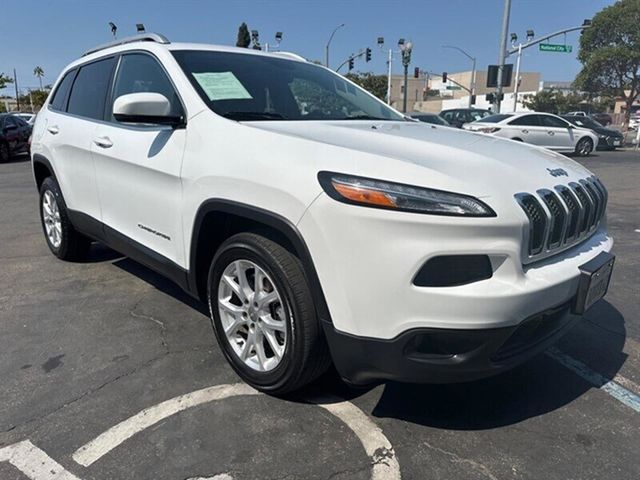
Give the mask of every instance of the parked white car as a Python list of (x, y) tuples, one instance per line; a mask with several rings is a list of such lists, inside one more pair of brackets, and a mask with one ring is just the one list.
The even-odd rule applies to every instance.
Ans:
[(497, 114), (463, 125), (465, 129), (532, 144), (560, 152), (572, 152), (582, 156), (589, 155), (598, 143), (598, 136), (589, 129), (577, 127), (560, 117), (552, 114), (529, 112), (524, 113), (504, 114)]
[(144, 34), (91, 50), (66, 67), (36, 121), (32, 145), (32, 159), (45, 241), (53, 254), (63, 260), (84, 258), (92, 241), (102, 242), (163, 274), (209, 306), (215, 333), (226, 359), (243, 379), (263, 392), (284, 393), (310, 382), (334, 363), (342, 378), (357, 385), (387, 379), (416, 382), (448, 382), (481, 378), (515, 366), (555, 342), (607, 289), (613, 261), (605, 214), (607, 193), (602, 183), (584, 167), (563, 156), (526, 145), (436, 125), (411, 121), (337, 73), (292, 54), (208, 45), (172, 43), (158, 34)]

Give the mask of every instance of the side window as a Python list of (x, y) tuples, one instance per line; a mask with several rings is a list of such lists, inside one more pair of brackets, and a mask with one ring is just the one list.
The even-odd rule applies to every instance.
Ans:
[(94, 119), (102, 120), (104, 117), (104, 108), (111, 75), (115, 60), (114, 58), (107, 58), (81, 67), (73, 84), (69, 99), (67, 111), (73, 114)]
[(171, 102), (171, 115), (182, 115), (183, 113), (181, 104), (178, 96), (174, 88), (160, 64), (150, 55), (138, 53), (122, 55), (115, 83), (112, 97), (112, 101), (123, 95), (132, 93), (145, 92), (159, 93), (165, 96)]
[(18, 125), (14, 117), (12, 116), (7, 116), (5, 120), (4, 128), (13, 126), (17, 127)]
[(509, 125), (524, 126), (540, 126), (538, 115), (524, 115), (526, 116), (519, 117), (509, 122)]
[(27, 125), (27, 124), (23, 119), (19, 117), (15, 117), (14, 120), (19, 127), (26, 127)]
[(450, 122), (451, 122), (452, 118), (452, 112), (448, 111), (450, 112), (446, 112), (441, 115), (444, 119)]
[(542, 125), (546, 127), (564, 128), (568, 128), (568, 123), (558, 118), (552, 116), (546, 115), (541, 115), (540, 117)]
[(75, 69), (66, 73), (59, 85), (53, 94), (50, 103), (50, 105), (54, 110), (63, 111), (65, 110), (67, 98), (72, 84), (75, 76), (76, 71)]

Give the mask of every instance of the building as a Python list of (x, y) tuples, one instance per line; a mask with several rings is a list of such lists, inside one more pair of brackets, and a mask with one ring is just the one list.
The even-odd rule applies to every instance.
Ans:
[[(441, 75), (424, 75), (417, 79), (410, 75), (408, 83), (407, 111), (415, 110), (433, 112), (437, 113), (445, 108), (467, 107), (469, 100), (469, 92), (462, 87), (471, 88), (472, 71), (448, 73), (447, 82), (443, 83)], [(526, 94), (534, 94), (540, 89), (540, 72), (521, 72), (518, 99), (518, 110), (523, 109), (521, 101)], [(485, 98), (486, 94), (495, 92), (495, 88), (486, 86), (487, 80), (487, 71), (476, 71), (476, 100), (475, 105), (481, 108), (486, 108), (489, 104)], [(402, 109), (404, 91), (402, 75), (392, 75), (391, 104), (398, 109)], [(513, 105), (514, 81), (512, 85), (504, 88), (505, 97), (503, 111), (512, 111)]]

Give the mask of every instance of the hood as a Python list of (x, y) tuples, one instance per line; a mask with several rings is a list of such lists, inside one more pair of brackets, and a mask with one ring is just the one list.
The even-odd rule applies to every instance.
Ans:
[[(480, 196), (491, 195), (497, 183), (516, 191), (532, 191), (578, 180), (591, 175), (589, 171), (576, 162), (564, 156), (542, 148), (483, 134), (447, 127), (416, 122), (372, 121), (271, 121), (267, 122), (250, 122), (251, 127), (347, 149), (352, 152), (339, 159), (331, 159), (320, 169), (331, 169), (364, 176), (374, 176), (381, 170), (380, 163), (372, 159), (372, 155), (385, 164), (385, 171), (393, 171), (393, 176), (385, 179), (409, 183), (442, 188), (448, 190), (461, 187), (463, 192)], [(355, 151), (366, 154), (362, 156), (354, 155)]]
[(621, 132), (617, 130), (610, 128), (603, 127), (600, 127), (596, 128), (591, 129), (596, 133), (600, 135), (603, 135), (622, 138), (623, 136)]

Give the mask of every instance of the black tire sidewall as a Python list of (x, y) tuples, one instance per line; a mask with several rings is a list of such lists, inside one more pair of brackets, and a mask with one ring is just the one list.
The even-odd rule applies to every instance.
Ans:
[[(584, 137), (580, 139), (576, 145), (576, 151), (579, 156), (587, 156), (591, 153), (593, 152), (594, 147), (593, 142), (590, 138)], [(590, 145), (591, 147), (588, 153), (583, 154), (581, 150), (582, 150), (581, 145), (583, 144), (586, 143)]]
[[(55, 256), (59, 258), (63, 258), (68, 248), (69, 238), (69, 234), (68, 230), (69, 222), (65, 204), (59, 187), (57, 183), (52, 177), (48, 177), (43, 182), (40, 189), (40, 198), (39, 207), (42, 230), (48, 247)], [(54, 195), (60, 215), (61, 223), (61, 243), (57, 248), (51, 243), (47, 234), (45, 225), (42, 204), (43, 206), (43, 198), (46, 191), (50, 191)]]
[(11, 153), (9, 147), (6, 143), (2, 142), (4, 143), (0, 143), (0, 163), (6, 162), (10, 160), (11, 156)]
[[(215, 255), (209, 272), (208, 285), (208, 299), (213, 328), (219, 344), (226, 358), (234, 370), (247, 382), (264, 391), (280, 391), (285, 385), (295, 382), (299, 372), (298, 366), (304, 363), (304, 346), (300, 340), (304, 334), (305, 322), (292, 320), (300, 318), (302, 314), (294, 300), (295, 295), (284, 273), (278, 264), (266, 250), (253, 242), (244, 240), (226, 242)], [(287, 343), (283, 357), (279, 365), (271, 371), (265, 372), (258, 372), (245, 365), (233, 350), (223, 331), (217, 304), (217, 295), (219, 283), (223, 272), (230, 263), (240, 259), (244, 259), (252, 261), (262, 268), (272, 279), (285, 304), (284, 308), (287, 320)]]

